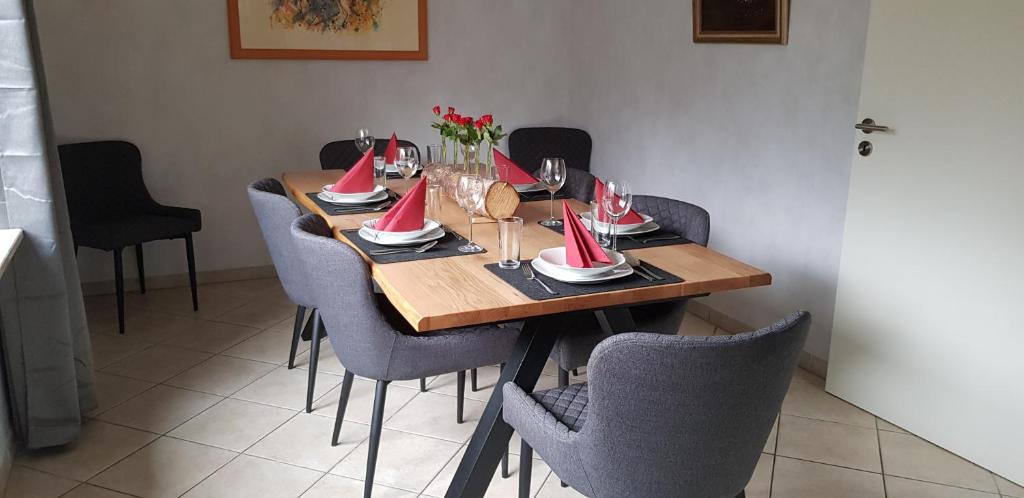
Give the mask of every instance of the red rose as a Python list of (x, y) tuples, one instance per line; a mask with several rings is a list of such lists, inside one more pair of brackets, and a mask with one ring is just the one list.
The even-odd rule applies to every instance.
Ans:
[(449, 105), (447, 112), (449, 113), (447, 114), (455, 115), (455, 108), (450, 106)]
[(482, 129), (485, 125), (484, 121), (482, 119), (478, 119), (474, 124), (475, 128), (478, 130)]
[(471, 117), (464, 117), (462, 123), (464, 125), (469, 125), (473, 122), (473, 118)]
[(488, 114), (484, 114), (486, 115), (481, 116), (480, 120), (483, 124), (488, 125), (494, 124), (493, 123), (493, 119), (492, 115)]
[(436, 116), (440, 116), (440, 114), (441, 110), (439, 105), (435, 105), (432, 109), (433, 114)]

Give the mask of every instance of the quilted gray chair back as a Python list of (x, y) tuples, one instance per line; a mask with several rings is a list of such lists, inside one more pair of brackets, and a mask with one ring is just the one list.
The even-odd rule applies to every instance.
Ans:
[(579, 434), (582, 463), (597, 496), (677, 496), (732, 497), (741, 492), (751, 476), (780, 408), (808, 333), (811, 315), (800, 311), (758, 331), (733, 336), (691, 337), (638, 333), (619, 334), (602, 342), (594, 351), (588, 364), (589, 396), (586, 420)]
[(291, 224), (301, 214), (300, 210), (286, 195), (284, 187), (275, 178), (265, 178), (251, 183), (247, 189), (249, 198), (280, 281), (288, 297), (298, 306), (313, 307), (308, 283), (305, 278), (305, 271), (295, 252), (290, 230)]
[[(566, 193), (573, 198), (585, 202), (593, 201), (594, 193), (595, 176), (588, 172), (578, 169), (567, 167), (566, 181), (560, 192)], [(540, 169), (536, 169), (532, 174), (539, 179), (540, 177)]]
[(334, 238), (331, 229), (321, 217), (315, 214), (306, 214), (293, 221), (291, 231), (297, 253), (302, 255), (305, 277), (310, 285), (314, 304), (318, 309), (335, 352), (346, 369), (356, 375), (373, 379), (387, 379), (392, 353), (398, 334), (386, 320), (377, 306), (367, 265), (355, 250)]
[(633, 210), (652, 216), (662, 228), (679, 234), (694, 242), (703, 246), (707, 246), (710, 233), (710, 216), (708, 212), (699, 206), (685, 202), (662, 197), (643, 195), (635, 195), (633, 199)]

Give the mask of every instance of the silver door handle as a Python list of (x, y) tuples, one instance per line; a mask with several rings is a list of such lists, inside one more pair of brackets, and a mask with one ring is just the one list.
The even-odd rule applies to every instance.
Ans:
[(874, 120), (870, 118), (865, 118), (861, 123), (855, 124), (855, 128), (862, 131), (866, 134), (869, 134), (876, 131), (881, 132), (889, 132), (890, 130), (889, 126), (879, 125), (875, 124)]

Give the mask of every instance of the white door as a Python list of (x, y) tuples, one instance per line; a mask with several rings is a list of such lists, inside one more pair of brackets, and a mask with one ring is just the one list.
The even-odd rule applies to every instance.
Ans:
[(854, 131), (857, 143), (870, 140), (873, 150), (869, 156), (854, 155), (826, 390), (957, 454), (1020, 483), (1024, 483), (1024, 0), (874, 0), (871, 7), (859, 116), (893, 128), (887, 133)]

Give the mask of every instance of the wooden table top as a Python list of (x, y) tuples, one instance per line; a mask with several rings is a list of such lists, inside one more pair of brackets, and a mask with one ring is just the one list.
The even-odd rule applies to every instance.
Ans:
[[(371, 267), (373, 278), (394, 305), (418, 332), (521, 319), (570, 311), (596, 309), (767, 285), (771, 285), (771, 274), (696, 244), (685, 244), (638, 249), (628, 252), (686, 280), (680, 283), (536, 301), (529, 298), (485, 269), (483, 265), (498, 262), (497, 224), (493, 222), (474, 223), (474, 240), (489, 251), (481, 254), (384, 264), (375, 264), (363, 255)], [(339, 230), (358, 228), (363, 220), (379, 217), (382, 213), (329, 216), (305, 195), (339, 179), (343, 170), (307, 170), (283, 173), (282, 180), (287, 189), (303, 207), (324, 217), (334, 230), (337, 239), (349, 243)], [(522, 202), (516, 214), (524, 219), (521, 259), (534, 258), (540, 250), (564, 245), (562, 235), (537, 224), (548, 216), (549, 201)], [(467, 238), (469, 233), (468, 218), (452, 199), (443, 199), (442, 222)], [(403, 194), (416, 182), (412, 180), (388, 180), (388, 188)], [(586, 212), (590, 206), (572, 199), (569, 204), (578, 212)], [(556, 218), (561, 205), (556, 202)]]

